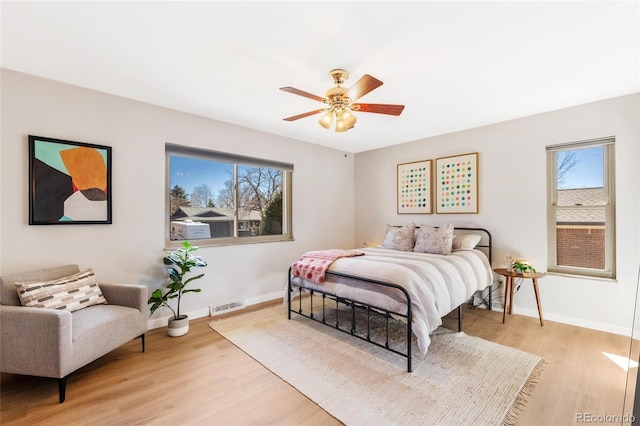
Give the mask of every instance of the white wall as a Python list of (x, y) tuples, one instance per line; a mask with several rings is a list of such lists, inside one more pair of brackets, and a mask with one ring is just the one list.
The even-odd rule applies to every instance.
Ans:
[[(1, 73), (2, 93), (0, 164), (0, 218), (0, 275), (76, 262), (82, 268), (93, 267), (101, 282), (139, 283), (148, 286), (150, 292), (165, 282), (165, 272), (161, 261), (165, 240), (165, 142), (180, 144), (281, 161), (294, 164), (293, 191), (293, 230), (295, 241), (218, 247), (202, 247), (198, 252), (208, 263), (204, 278), (197, 282), (203, 293), (187, 295), (183, 301), (183, 310), (196, 316), (208, 315), (208, 306), (241, 299), (257, 302), (283, 294), (288, 266), (306, 250), (334, 247), (353, 247), (354, 193), (353, 157), (342, 152), (175, 111), (3, 69)], [(105, 145), (113, 147), (113, 225), (66, 225), (28, 226), (28, 134)], [(153, 318), (167, 316), (169, 312), (157, 312)]]
[[(616, 139), (618, 281), (612, 282), (549, 275), (540, 281), (542, 302), (546, 318), (624, 333), (631, 327), (640, 250), (640, 195), (637, 165), (640, 160), (640, 95), (637, 94), (357, 154), (354, 158), (337, 151), (188, 114), (2, 69), (1, 74), (0, 217), (0, 275), (66, 263), (77, 263), (82, 267), (93, 267), (101, 281), (143, 283), (153, 290), (165, 282), (163, 269), (165, 188), (164, 143), (169, 142), (294, 163), (294, 242), (201, 248), (199, 253), (210, 263), (200, 283), (203, 293), (185, 297), (183, 309), (198, 316), (206, 314), (209, 305), (242, 299), (254, 302), (272, 297), (283, 291), (288, 265), (306, 250), (333, 247), (351, 247), (383, 238), (386, 224), (417, 223), (443, 224), (450, 220), (460, 226), (484, 226), (493, 233), (497, 266), (506, 251), (534, 259), (536, 266), (543, 270), (546, 260), (546, 198), (545, 145), (614, 135)], [(113, 146), (113, 225), (28, 226), (28, 177), (27, 138), (28, 134)], [(396, 164), (458, 154), (480, 152), (480, 213), (469, 215), (396, 215)], [(529, 285), (523, 285), (515, 300), (517, 312), (535, 315), (535, 301)], [(527, 198), (515, 202), (511, 194), (526, 188)]]
[[(617, 251), (617, 282), (549, 275), (539, 281), (543, 311), (546, 318), (626, 334), (631, 330), (640, 248), (638, 237), (640, 230), (640, 193), (638, 175), (640, 159), (640, 94), (631, 95), (454, 133), (357, 154), (355, 163), (356, 243), (382, 241), (387, 224), (424, 223), (441, 225), (453, 220), (454, 225), (486, 227), (494, 237), (494, 265), (501, 268), (504, 253), (512, 253), (534, 260), (534, 265), (542, 271), (546, 270), (547, 249), (546, 234), (546, 166), (545, 147), (549, 145), (612, 136), (616, 137)], [(396, 210), (396, 164), (461, 154), (479, 152), (480, 214), (440, 215), (397, 215)], [(530, 280), (526, 281), (515, 298), (515, 311), (538, 316)]]

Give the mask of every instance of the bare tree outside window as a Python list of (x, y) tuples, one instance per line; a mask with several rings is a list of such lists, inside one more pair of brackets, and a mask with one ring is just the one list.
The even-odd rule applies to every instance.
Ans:
[(194, 207), (215, 207), (214, 198), (214, 193), (210, 186), (204, 183), (202, 185), (196, 186), (190, 196), (191, 200), (191, 205)]
[[(238, 207), (241, 217), (246, 216), (250, 216), (252, 212), (257, 212), (260, 216), (264, 217), (267, 207), (273, 203), (276, 198), (280, 199), (281, 204), (283, 176), (282, 170), (270, 168), (257, 168), (253, 167), (239, 166), (238, 171)], [(233, 208), (233, 179), (227, 179), (224, 184), (224, 188), (219, 191), (216, 197), (217, 206), (228, 208)], [(272, 225), (265, 229), (275, 229), (278, 227), (273, 224), (273, 210), (271, 213), (271, 220)], [(252, 233), (259, 233), (262, 231), (256, 230)]]
[(251, 224), (250, 235), (270, 235), (274, 232), (280, 234), (282, 229), (282, 212), (280, 207), (280, 218), (275, 218), (275, 214), (278, 210), (270, 209), (269, 226), (263, 225), (267, 219), (265, 215), (267, 208), (273, 204), (278, 194), (282, 194), (282, 180), (283, 176), (281, 170), (270, 168), (262, 168), (238, 166), (238, 206), (239, 212), (243, 212), (240, 217), (250, 218)]
[(240, 206), (246, 210), (256, 210), (263, 214), (265, 208), (273, 199), (276, 194), (282, 190), (282, 171), (268, 168), (254, 168), (240, 167), (239, 172), (238, 181)]
[(575, 151), (560, 151), (557, 156), (557, 160), (558, 164), (557, 169), (557, 179), (558, 187), (562, 187), (566, 180), (566, 175), (576, 166), (578, 162)]
[(231, 178), (224, 181), (223, 185), (223, 189), (220, 189), (216, 197), (216, 203), (219, 207), (226, 208), (234, 208), (233, 185), (233, 175)]

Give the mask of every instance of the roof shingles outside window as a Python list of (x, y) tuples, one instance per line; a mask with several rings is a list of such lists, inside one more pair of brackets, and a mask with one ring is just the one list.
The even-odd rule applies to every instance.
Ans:
[(558, 190), (558, 206), (602, 206), (602, 208), (592, 208), (586, 209), (582, 208), (570, 209), (559, 209), (557, 212), (557, 224), (597, 224), (602, 225), (605, 221), (604, 196), (603, 188), (599, 188), (586, 188)]

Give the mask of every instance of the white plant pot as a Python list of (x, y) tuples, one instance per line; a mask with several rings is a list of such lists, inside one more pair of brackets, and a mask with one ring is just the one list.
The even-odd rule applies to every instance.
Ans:
[(176, 337), (184, 335), (189, 331), (189, 319), (187, 315), (182, 315), (177, 319), (169, 318), (168, 323), (168, 335), (172, 337)]

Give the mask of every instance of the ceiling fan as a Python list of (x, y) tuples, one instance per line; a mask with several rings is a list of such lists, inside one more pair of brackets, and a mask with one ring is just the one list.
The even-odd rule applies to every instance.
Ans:
[(357, 119), (352, 112), (357, 111), (398, 116), (404, 110), (404, 105), (360, 103), (353, 103), (358, 99), (381, 86), (383, 82), (367, 74), (363, 75), (351, 88), (347, 89), (342, 86), (349, 76), (348, 72), (342, 69), (334, 69), (328, 73), (336, 87), (328, 89), (323, 97), (291, 87), (281, 87), (280, 90), (312, 99), (324, 103), (326, 107), (282, 119), (286, 121), (293, 121), (313, 115), (324, 112), (319, 121), (320, 126), (330, 129), (335, 117), (335, 132), (343, 132), (354, 127)]

